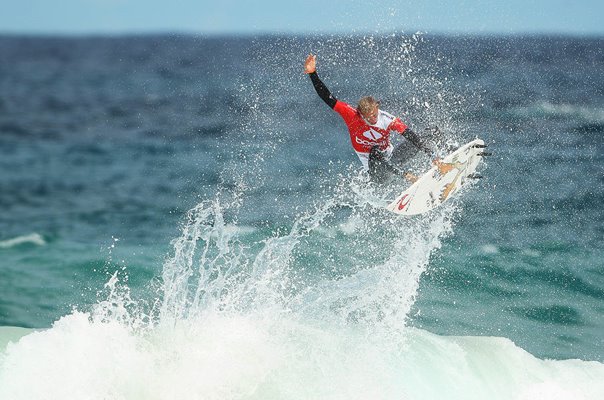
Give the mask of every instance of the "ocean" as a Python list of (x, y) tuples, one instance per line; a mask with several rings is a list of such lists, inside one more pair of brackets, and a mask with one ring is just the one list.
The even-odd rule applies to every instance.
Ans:
[[(398, 33), (389, 35), (319, 36), (229, 36), (159, 35), (65, 37), (0, 35), (0, 400), (73, 399), (604, 399), (604, 38), (556, 36), (446, 36)], [(437, 146), (442, 152), (479, 137), (493, 154), (478, 168), (481, 178), (436, 210), (415, 217), (399, 217), (383, 209), (384, 201), (401, 188), (380, 189), (368, 184), (341, 119), (319, 99), (302, 67), (308, 53), (318, 54), (318, 73), (335, 96), (354, 105), (362, 95), (376, 95), (385, 110), (400, 117), (420, 135), (438, 126)], [(420, 155), (411, 162), (415, 173), (429, 168), (430, 160)]]

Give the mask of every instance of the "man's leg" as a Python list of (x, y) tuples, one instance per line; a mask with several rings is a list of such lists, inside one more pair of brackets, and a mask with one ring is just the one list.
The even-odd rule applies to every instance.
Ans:
[(371, 150), (370, 149), (368, 164), (369, 170), (369, 174), (372, 181), (376, 183), (385, 183), (391, 176), (389, 165), (385, 159), (384, 154), (380, 150), (378, 146), (373, 146)]

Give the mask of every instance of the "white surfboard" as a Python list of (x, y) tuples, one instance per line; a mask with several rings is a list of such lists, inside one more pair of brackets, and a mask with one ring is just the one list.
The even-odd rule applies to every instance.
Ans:
[(482, 158), (479, 154), (484, 152), (484, 141), (475, 139), (443, 158), (441, 162), (450, 164), (454, 167), (442, 176), (436, 166), (433, 167), (403, 192), (385, 208), (399, 215), (414, 215), (424, 213), (435, 208), (449, 199), (462, 187), (468, 182), (470, 175), (474, 173)]

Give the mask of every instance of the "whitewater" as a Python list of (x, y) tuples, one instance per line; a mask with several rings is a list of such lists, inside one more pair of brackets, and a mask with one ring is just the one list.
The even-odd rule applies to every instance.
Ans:
[[(236, 219), (229, 221), (224, 213), (238, 202), (221, 198), (202, 202), (188, 212), (179, 237), (172, 241), (173, 251), (164, 263), (158, 297), (151, 302), (132, 299), (123, 272), (117, 271), (105, 285), (104, 299), (87, 312), (77, 310), (57, 320), (50, 329), (32, 330), (5, 327), (0, 330), (0, 399), (34, 399), (476, 399), (599, 399), (604, 393), (604, 364), (578, 360), (541, 360), (524, 351), (507, 338), (439, 336), (405, 324), (414, 301), (420, 279), (429, 264), (431, 254), (439, 249), (442, 237), (453, 233), (452, 215), (461, 204), (457, 202), (420, 218), (403, 221), (372, 206), (372, 194), (359, 187), (352, 190), (339, 190), (330, 201), (298, 216), (290, 230), (253, 241), (244, 239), (251, 231), (237, 227)], [(330, 257), (345, 257), (370, 248), (364, 240), (378, 241), (390, 250), (384, 255), (364, 255), (373, 263), (357, 262), (352, 270), (338, 270), (327, 261), (321, 270), (304, 268), (303, 254), (319, 251), (338, 236), (337, 243), (347, 243)]]

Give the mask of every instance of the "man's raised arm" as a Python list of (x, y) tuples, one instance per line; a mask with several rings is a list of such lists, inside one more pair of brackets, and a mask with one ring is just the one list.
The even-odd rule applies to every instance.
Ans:
[(333, 109), (336, 105), (337, 99), (333, 97), (329, 90), (319, 78), (316, 69), (316, 55), (310, 54), (305, 60), (304, 69), (305, 73), (309, 75), (316, 91), (319, 96), (329, 107)]

